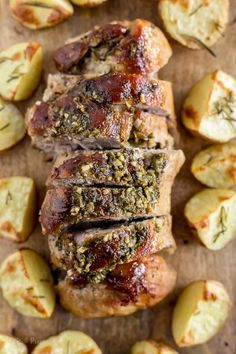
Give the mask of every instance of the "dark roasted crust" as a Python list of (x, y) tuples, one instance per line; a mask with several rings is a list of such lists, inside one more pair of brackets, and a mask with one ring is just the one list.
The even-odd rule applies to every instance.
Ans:
[(175, 242), (171, 233), (171, 217), (167, 216), (136, 222), (126, 225), (114, 226), (107, 229), (93, 229), (82, 232), (64, 233), (57, 235), (49, 235), (49, 245), (52, 262), (57, 267), (66, 270), (68, 277), (72, 278), (79, 277), (87, 282), (99, 283), (104, 280), (108, 272), (114, 269), (117, 264), (121, 264), (139, 259), (147, 255), (159, 252), (164, 249), (172, 251), (175, 249)]
[(161, 31), (150, 22), (143, 20), (136, 20), (132, 22), (125, 21), (108, 24), (101, 27), (96, 27), (91, 31), (75, 39), (56, 51), (54, 58), (57, 69), (63, 72), (73, 74), (91, 73), (95, 75), (101, 75), (110, 72), (132, 73), (148, 75), (156, 72), (167, 63), (172, 53), (171, 49), (165, 37)]
[(44, 234), (48, 234), (56, 232), (60, 229), (70, 226), (79, 225), (84, 222), (121, 220), (151, 216), (166, 215), (169, 211), (169, 204), (162, 205), (159, 203), (160, 195), (159, 187), (153, 186), (135, 188), (133, 187), (125, 188), (108, 188), (86, 187), (82, 188), (78, 187), (66, 187), (56, 188), (48, 191), (45, 198), (41, 211), (41, 222)]
[(176, 274), (166, 263), (163, 258), (153, 255), (136, 262), (133, 262), (123, 265), (118, 266), (107, 278), (106, 283), (94, 284), (89, 284), (84, 287), (71, 283), (68, 278), (60, 282), (57, 288), (62, 305), (68, 310), (74, 313), (76, 316), (84, 318), (95, 318), (113, 316), (122, 316), (131, 314), (138, 310), (153, 306), (159, 302), (172, 291), (176, 280)]

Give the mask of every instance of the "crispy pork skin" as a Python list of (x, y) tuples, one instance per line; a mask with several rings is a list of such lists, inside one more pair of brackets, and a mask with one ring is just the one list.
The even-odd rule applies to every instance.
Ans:
[(93, 229), (77, 232), (63, 232), (63, 233), (49, 236), (49, 245), (52, 262), (57, 268), (66, 270), (68, 277), (73, 278), (78, 277), (88, 282), (99, 283), (104, 280), (108, 272), (114, 269), (116, 265), (140, 259), (145, 256), (165, 250), (171, 252), (175, 250), (175, 242), (171, 232), (171, 216), (161, 216), (163, 217), (149, 219), (128, 224), (123, 224), (101, 229)]
[(142, 74), (148, 76), (155, 75), (168, 61), (172, 54), (172, 51), (166, 38), (159, 28), (147, 21), (138, 19), (134, 21), (115, 22), (100, 27), (96, 27), (92, 30), (76, 38), (72, 39), (55, 53), (54, 59), (57, 69), (62, 72), (72, 74), (91, 74), (97, 76), (112, 72)]
[(67, 278), (59, 282), (57, 288), (61, 303), (65, 308), (79, 317), (86, 318), (95, 318), (113, 316), (123, 316), (131, 314), (139, 310), (155, 305), (168, 295), (173, 290), (176, 279), (176, 274), (174, 270), (167, 265), (163, 258), (156, 255), (152, 255), (137, 261), (136, 261), (117, 266), (115, 270), (108, 274), (105, 282), (98, 284), (88, 284), (84, 286), (75, 282), (77, 281), (72, 282)]

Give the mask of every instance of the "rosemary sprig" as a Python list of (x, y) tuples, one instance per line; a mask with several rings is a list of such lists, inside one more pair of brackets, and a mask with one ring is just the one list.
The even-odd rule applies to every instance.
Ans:
[(10, 123), (6, 123), (3, 127), (0, 128), (0, 131), (2, 131), (6, 129), (6, 128), (10, 126)]
[(52, 9), (52, 7), (49, 7), (51, 6), (45, 4), (40, 1), (38, 1), (26, 2), (28, 1), (24, 2), (24, 5), (37, 7), (41, 8)]
[(220, 231), (214, 235), (213, 239), (213, 243), (216, 243), (220, 236), (224, 234), (227, 230), (226, 221), (227, 223), (227, 214), (224, 206), (221, 207), (219, 222), (218, 222), (220, 229)]
[(190, 13), (189, 16), (192, 16), (196, 14), (203, 6), (203, 4), (200, 4), (197, 8)]
[(207, 50), (213, 57), (217, 57), (213, 50), (206, 45), (206, 44), (196, 37), (182, 33), (180, 33), (180, 35), (191, 41), (195, 42), (197, 45), (203, 49)]

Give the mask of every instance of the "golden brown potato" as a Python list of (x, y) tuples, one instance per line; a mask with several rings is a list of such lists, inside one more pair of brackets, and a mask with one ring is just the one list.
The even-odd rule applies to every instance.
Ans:
[(172, 326), (172, 330), (174, 338), (178, 346), (183, 347), (187, 347), (205, 343), (219, 331), (227, 319), (229, 315), (231, 304), (229, 296), (223, 285), (221, 283), (211, 280), (207, 280), (205, 281), (198, 281), (191, 284), (183, 291), (179, 297), (173, 313)]
[(185, 207), (185, 215), (189, 224), (191, 227), (193, 232), (197, 235), (200, 240), (208, 249), (215, 250), (219, 250), (226, 246), (228, 242), (236, 236), (236, 192), (230, 190), (218, 189), (206, 189), (192, 197)]
[(24, 344), (20, 341), (10, 336), (0, 334), (0, 354), (28, 354), (28, 350), (25, 344)]
[(36, 193), (34, 181), (30, 178), (26, 177), (19, 177), (15, 176), (17, 177), (12, 177), (0, 179), (0, 235), (8, 238), (14, 241), (19, 242), (25, 241), (32, 231), (35, 223), (36, 205)]
[(99, 5), (108, 0), (71, 0), (72, 3), (79, 6), (88, 7), (98, 6)]
[(17, 20), (23, 25), (31, 29), (37, 29), (49, 27), (53, 26), (61, 22), (71, 16), (74, 12), (73, 7), (68, 0), (14, 0), (10, 0), (9, 3), (11, 13), (13, 17)]
[(68, 330), (63, 332), (56, 336), (47, 339), (39, 343), (33, 351), (32, 354), (73, 354), (103, 354), (93, 339), (87, 335), (81, 332), (77, 331)]
[(228, 142), (230, 143), (214, 145), (198, 153), (195, 157), (192, 163), (191, 170), (196, 179), (209, 187), (216, 188), (230, 188), (236, 186), (236, 142)]
[(29, 98), (39, 83), (41, 76), (43, 65), (43, 53), (41, 45), (35, 42), (25, 42), (14, 45), (7, 49), (0, 52), (0, 95), (7, 100), (14, 101), (20, 101)]
[(183, 105), (182, 118), (185, 127), (195, 135), (199, 136), (207, 140), (215, 142), (224, 143), (236, 137), (236, 80), (229, 75), (219, 70), (205, 77), (194, 86), (189, 93)]
[(26, 128), (24, 120), (22, 115), (18, 109), (14, 105), (7, 102), (0, 98), (0, 152), (13, 146), (23, 138), (26, 132)]
[(160, 0), (159, 11), (166, 29), (171, 36), (185, 46), (194, 49), (201, 49), (205, 46), (211, 47), (217, 40), (223, 36), (228, 21), (229, 13), (229, 0), (216, 0), (212, 1), (200, 0), (174, 0)]
[(158, 343), (152, 340), (145, 340), (143, 341), (137, 342), (131, 349), (131, 354), (178, 354), (177, 352), (168, 346), (161, 342), (158, 342)]
[(55, 293), (53, 285), (53, 281), (49, 267), (41, 256), (34, 251), (29, 249), (21, 249), (7, 257), (0, 267), (0, 279), (3, 296), (10, 306), (20, 313), (26, 316), (33, 317), (47, 318), (50, 317), (54, 310), (55, 304)]

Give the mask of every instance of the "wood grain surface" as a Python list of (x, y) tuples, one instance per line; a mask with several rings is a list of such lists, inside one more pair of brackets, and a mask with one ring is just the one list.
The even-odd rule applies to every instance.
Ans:
[[(183, 208), (187, 200), (196, 192), (203, 188), (190, 174), (189, 166), (194, 154), (207, 145), (202, 140), (192, 137), (184, 130), (179, 122), (180, 139), (179, 144), (186, 154), (187, 161), (177, 179), (173, 191), (174, 234), (178, 245), (178, 250), (174, 256), (169, 257), (170, 262), (174, 265), (178, 273), (178, 280), (175, 292), (166, 300), (154, 308), (136, 314), (125, 318), (113, 318), (102, 320), (81, 320), (66, 312), (58, 305), (52, 318), (45, 320), (23, 317), (10, 308), (0, 295), (0, 332), (14, 335), (32, 345), (42, 339), (66, 329), (76, 329), (84, 331), (95, 339), (105, 354), (123, 354), (128, 353), (129, 347), (136, 341), (146, 338), (163, 339), (168, 343), (174, 346), (170, 328), (171, 314), (176, 297), (184, 286), (197, 279), (215, 279), (223, 282), (228, 290), (234, 304), (236, 299), (236, 241), (232, 242), (223, 250), (216, 252), (208, 251), (196, 241), (190, 232), (183, 217)], [(153, 21), (157, 25), (161, 25), (157, 10), (157, 0), (111, 0), (96, 9), (84, 9), (76, 8), (75, 15), (67, 21), (53, 28), (39, 31), (31, 31), (23, 27), (10, 17), (8, 7), (8, 0), (0, 0), (1, 7), (0, 18), (0, 49), (16, 43), (29, 40), (35, 40), (41, 42), (44, 48), (45, 60), (44, 81), (32, 99), (19, 105), (22, 112), (34, 101), (36, 97), (41, 95), (48, 72), (55, 71), (52, 59), (52, 52), (68, 38), (88, 30), (95, 25), (118, 19), (129, 19), (142, 18)], [(192, 85), (205, 74), (220, 68), (236, 77), (236, 25), (229, 25), (224, 38), (220, 39), (213, 49), (217, 55), (216, 59), (204, 51), (190, 51), (170, 39), (174, 54), (170, 62), (160, 73), (160, 77), (172, 81), (174, 85), (177, 112), (179, 113), (182, 101)], [(45, 190), (44, 184), (51, 165), (44, 160), (43, 154), (35, 150), (31, 147), (29, 138), (25, 138), (22, 142), (13, 148), (0, 154), (0, 177), (16, 175), (31, 176), (36, 181), (39, 199), (39, 207), (44, 196)], [(236, 354), (236, 307), (233, 307), (231, 317), (220, 333), (207, 344), (194, 348), (179, 350), (180, 353), (199, 354)], [(41, 234), (39, 224), (27, 242), (22, 246), (29, 246), (35, 249), (48, 258), (47, 240)], [(1, 238), (0, 255), (0, 261), (20, 246)], [(236, 16), (236, 0), (231, 0), (231, 22)]]

